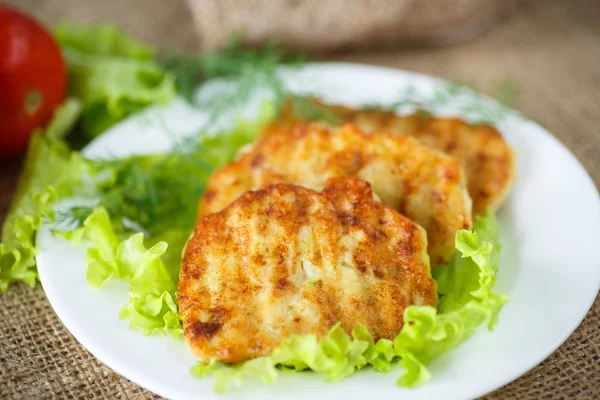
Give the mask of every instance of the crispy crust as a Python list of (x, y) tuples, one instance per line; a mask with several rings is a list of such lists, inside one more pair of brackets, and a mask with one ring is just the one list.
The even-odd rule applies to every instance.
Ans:
[(199, 213), (201, 217), (221, 210), (246, 191), (279, 182), (290, 182), (316, 190), (321, 190), (326, 179), (333, 176), (355, 176), (370, 182), (375, 194), (384, 204), (393, 208), (422, 226), (427, 232), (432, 265), (437, 265), (447, 260), (455, 253), (454, 240), (457, 230), (471, 228), (471, 201), (467, 193), (465, 177), (459, 163), (456, 159), (421, 144), (412, 137), (401, 135), (373, 135), (362, 131), (352, 125), (331, 129), (314, 124), (272, 124), (264, 132), (253, 148), (241, 155), (238, 160), (214, 172), (209, 180), (206, 191), (200, 202)]
[[(389, 111), (378, 109), (361, 110), (337, 105), (329, 105), (314, 99), (314, 104), (336, 115), (346, 122), (355, 124), (360, 128), (375, 134), (400, 134), (413, 136), (426, 145), (444, 152), (458, 159), (463, 167), (468, 181), (468, 190), (473, 202), (473, 214), (484, 214), (488, 209), (493, 211), (499, 208), (506, 198), (510, 187), (516, 176), (516, 159), (513, 151), (497, 129), (488, 125), (472, 124), (457, 118), (439, 118), (418, 112), (413, 114), (401, 116)], [(297, 122), (287, 107), (284, 111), (283, 120), (292, 123)]]
[(436, 283), (431, 277), (428, 259), (426, 234), (422, 228), (393, 210), (374, 200), (369, 184), (357, 178), (338, 177), (327, 180), (322, 193), (291, 184), (276, 184), (245, 193), (222, 211), (201, 218), (185, 250), (177, 294), (186, 340), (192, 351), (204, 361), (214, 358), (229, 363), (269, 354), (287, 337), (294, 334), (315, 334), (322, 337), (337, 321), (349, 333), (357, 324), (364, 324), (375, 338), (394, 338), (403, 326), (403, 312), (408, 305), (437, 305)]

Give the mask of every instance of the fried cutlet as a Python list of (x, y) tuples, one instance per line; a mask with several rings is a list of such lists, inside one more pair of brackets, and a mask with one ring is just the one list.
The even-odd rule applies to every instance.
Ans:
[(276, 124), (269, 126), (258, 141), (236, 161), (214, 172), (209, 180), (206, 191), (200, 202), (199, 215), (203, 216), (220, 211), (246, 191), (279, 182), (289, 182), (319, 191), (328, 178), (338, 176), (356, 176), (370, 183), (376, 196), (384, 203), (422, 226), (427, 232), (431, 262), (434, 266), (449, 260), (455, 252), (454, 241), (457, 230), (471, 228), (471, 201), (467, 192), (464, 174), (457, 159), (423, 145), (411, 136), (387, 134), (369, 134), (351, 125), (335, 128), (329, 128), (314, 124)]
[(358, 324), (365, 325), (375, 338), (394, 338), (403, 327), (403, 311), (410, 305), (437, 305), (436, 282), (431, 278), (425, 231), (417, 224), (375, 200), (368, 182), (352, 177), (336, 177), (324, 181), (322, 192), (287, 183), (270, 185), (255, 191), (247, 191), (221, 211), (202, 217), (185, 249), (177, 295), (186, 343), (204, 363), (213, 358), (223, 362), (232, 363), (269, 354), (288, 337), (295, 334), (314, 334), (322, 338), (337, 321), (348, 334)]

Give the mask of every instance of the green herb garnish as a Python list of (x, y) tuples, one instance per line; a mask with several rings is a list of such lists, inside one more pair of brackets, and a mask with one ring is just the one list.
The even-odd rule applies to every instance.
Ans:
[(235, 82), (235, 87), (223, 94), (216, 103), (200, 104), (203, 108), (209, 107), (214, 110), (220, 110), (247, 102), (257, 88), (267, 88), (274, 92), (277, 98), (281, 98), (287, 91), (284, 84), (277, 74), (277, 70), (281, 65), (298, 66), (304, 64), (305, 58), (295, 53), (285, 50), (278, 46), (276, 42), (270, 42), (258, 49), (249, 49), (243, 46), (240, 38), (236, 37), (231, 41), (229, 46), (225, 51), (208, 53), (197, 55), (182, 54), (178, 55), (166, 55), (160, 59), (160, 63), (176, 77), (176, 86), (178, 91), (190, 104), (197, 105), (194, 95), (199, 86), (210, 79), (219, 78), (228, 78)]

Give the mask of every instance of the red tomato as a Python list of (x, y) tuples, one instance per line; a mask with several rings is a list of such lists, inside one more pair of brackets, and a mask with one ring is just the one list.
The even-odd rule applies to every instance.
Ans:
[(35, 128), (43, 125), (51, 118), (53, 111), (64, 99), (67, 81), (65, 66), (60, 49), (48, 31), (32, 18), (14, 9), (0, 5), (0, 159), (21, 153), (25, 150), (28, 140)]

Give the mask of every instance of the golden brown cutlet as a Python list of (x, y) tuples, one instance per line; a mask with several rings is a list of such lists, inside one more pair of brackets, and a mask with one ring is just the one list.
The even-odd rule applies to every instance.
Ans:
[[(424, 144), (457, 158), (464, 169), (467, 178), (469, 194), (473, 202), (473, 214), (480, 214), (498, 209), (506, 198), (510, 187), (516, 176), (516, 159), (513, 151), (501, 134), (496, 128), (483, 124), (471, 124), (458, 118), (441, 118), (419, 112), (401, 116), (391, 111), (373, 108), (367, 109), (356, 109), (344, 106), (326, 104), (316, 99), (312, 99), (313, 105), (340, 118), (343, 122), (351, 123), (368, 132), (375, 134), (391, 134), (408, 135), (416, 138)], [(296, 123), (297, 119), (291, 112), (289, 104), (283, 111), (281, 122)]]
[(366, 133), (352, 125), (330, 128), (315, 124), (272, 124), (265, 129), (258, 141), (235, 161), (214, 172), (209, 180), (206, 191), (200, 202), (199, 211), (200, 217), (219, 211), (231, 203), (244, 192), (277, 182), (289, 182), (319, 191), (328, 178), (336, 176), (356, 176), (370, 183), (376, 196), (384, 203), (422, 226), (427, 232), (431, 265), (437, 265), (450, 259), (455, 252), (454, 242), (456, 231), (471, 228), (471, 201), (467, 192), (464, 174), (457, 159), (423, 145), (412, 137), (403, 135)]
[(375, 338), (394, 338), (403, 327), (403, 311), (410, 305), (437, 305), (436, 282), (431, 278), (425, 231), (418, 225), (374, 199), (368, 182), (352, 177), (336, 177), (324, 181), (322, 193), (292, 184), (276, 184), (246, 192), (222, 210), (201, 218), (185, 250), (177, 295), (186, 341), (194, 353), (204, 362), (214, 359), (229, 363), (269, 354), (292, 334), (314, 334), (321, 338), (338, 321), (348, 333), (357, 325), (364, 324)]

